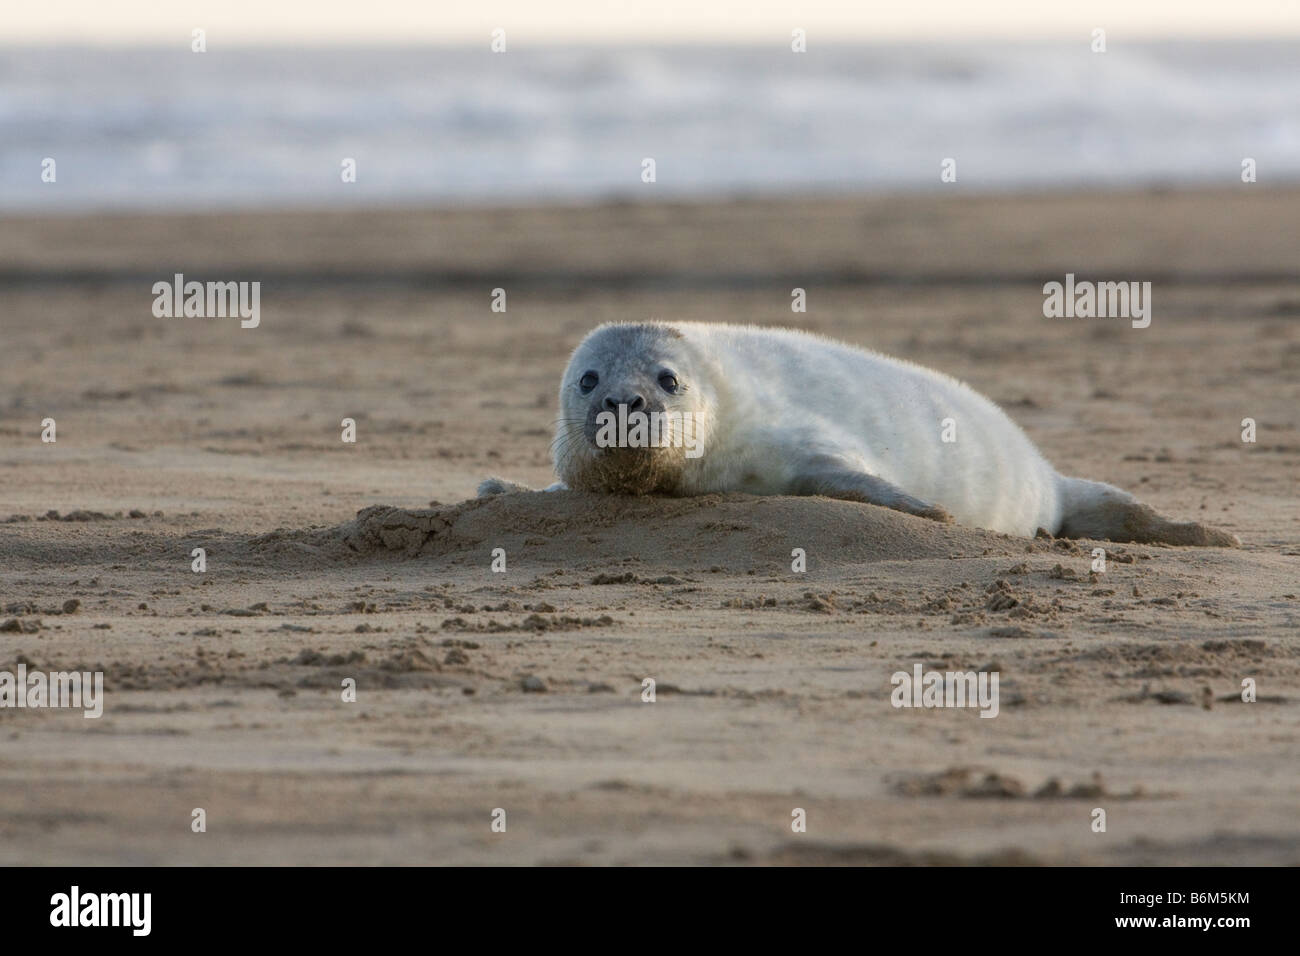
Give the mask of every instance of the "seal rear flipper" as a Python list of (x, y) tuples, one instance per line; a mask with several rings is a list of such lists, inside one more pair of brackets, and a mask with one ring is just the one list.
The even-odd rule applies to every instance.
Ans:
[(1096, 539), (1138, 543), (1163, 543), (1188, 546), (1240, 547), (1240, 541), (1235, 535), (1194, 522), (1175, 522), (1167, 519), (1123, 490), (1104, 483), (1060, 476), (1059, 480), (1062, 505), (1062, 517), (1060, 527), (1056, 533), (1059, 537)]
[(835, 462), (817, 462), (805, 470), (795, 479), (793, 493), (797, 495), (817, 495), (877, 505), (943, 523), (953, 523), (953, 518), (944, 508), (921, 501), (907, 494), (903, 490), (883, 479)]

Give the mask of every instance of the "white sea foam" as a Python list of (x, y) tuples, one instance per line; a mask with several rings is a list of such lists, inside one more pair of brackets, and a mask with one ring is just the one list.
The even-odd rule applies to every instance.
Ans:
[[(13, 209), (542, 200), (789, 192), (795, 190), (940, 189), (940, 160), (956, 157), (959, 188), (1006, 190), (1097, 185), (1238, 183), (1242, 158), (1256, 159), (1261, 183), (1300, 177), (1300, 43), (1120, 44), (1095, 55), (1084, 38), (1078, 43), (902, 47), (828, 47), (793, 55), (788, 48), (536, 49), (514, 46), (503, 56), (480, 50), (186, 50), (0, 49), (0, 208)], [(649, 187), (639, 179), (644, 156), (657, 160), (657, 182)], [(42, 158), (57, 160), (57, 184), (41, 182)], [(357, 182), (340, 182), (340, 162), (356, 158)]]

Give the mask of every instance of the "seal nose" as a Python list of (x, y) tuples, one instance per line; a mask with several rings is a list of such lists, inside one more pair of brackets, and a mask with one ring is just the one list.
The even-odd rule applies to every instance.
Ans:
[(605, 397), (604, 402), (605, 408), (616, 413), (620, 405), (627, 405), (629, 412), (633, 412), (643, 409), (645, 405), (645, 399), (640, 395), (635, 395), (630, 397), (618, 399), (611, 397)]

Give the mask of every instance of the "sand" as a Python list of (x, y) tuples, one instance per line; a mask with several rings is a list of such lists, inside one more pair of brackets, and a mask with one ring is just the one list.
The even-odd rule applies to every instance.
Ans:
[[(1240, 190), (1019, 197), (884, 197), (519, 209), (8, 218), (0, 235), (0, 669), (103, 670), (107, 695), (102, 719), (67, 710), (0, 709), (0, 864), (577, 864), (1300, 863), (1300, 496), (1299, 191)], [(1122, 485), (1170, 516), (1209, 522), (1241, 537), (1238, 551), (1013, 538), (835, 500), (778, 498), (614, 499), (568, 493), (467, 500), (485, 474), (544, 485), (557, 378), (576, 339), (600, 320), (650, 317), (751, 322), (804, 327), (953, 373), (1004, 405), (1061, 471)], [(1044, 319), (1042, 285), (1065, 275), (1153, 282), (1152, 327), (1105, 319)], [(177, 272), (198, 280), (262, 280), (261, 321), (153, 318), (151, 285)], [(924, 668), (998, 670), (1001, 710), (893, 708), (890, 674)], [(808, 313), (790, 312), (792, 287), (807, 289)], [(1091, 574), (1093, 546), (1107, 549), (1106, 572)], [(44, 417), (57, 420), (57, 443), (39, 440)], [(491, 312), (492, 289), (506, 289), (508, 312)], [(1244, 417), (1257, 421), (1257, 442), (1240, 441)], [(807, 572), (791, 572), (792, 549), (807, 551)], [(339, 440), (346, 417), (357, 421), (356, 444)], [(207, 832), (191, 832), (193, 809), (206, 810)], [(1256, 681), (1258, 701), (1240, 701), (1244, 678)], [(791, 831), (794, 808), (806, 811), (807, 833)], [(208, 570), (191, 571), (191, 550), (202, 547)]]

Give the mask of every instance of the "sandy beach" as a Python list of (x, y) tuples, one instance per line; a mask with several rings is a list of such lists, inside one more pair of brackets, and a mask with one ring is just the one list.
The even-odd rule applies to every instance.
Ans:
[[(515, 208), (7, 217), (0, 227), (0, 669), (104, 671), (104, 713), (0, 708), (0, 864), (1300, 864), (1300, 288), (1296, 236), (1300, 191), (1242, 185), (1235, 189), (1014, 196), (930, 195)], [(1241, 549), (1196, 549), (1010, 537), (823, 498), (621, 499), (566, 493), (469, 500), (486, 474), (546, 485), (558, 376), (578, 338), (601, 321), (645, 318), (743, 322), (804, 328), (951, 373), (1000, 403), (1062, 472), (1121, 485), (1169, 516), (1206, 522), (1240, 536)], [(1153, 321), (1043, 318), (1043, 284), (1065, 277), (1152, 282)], [(190, 280), (261, 281), (260, 326), (228, 318), (155, 318), (151, 285), (181, 272)], [(999, 671), (1002, 710), (893, 708), (890, 674), (925, 669)], [(791, 549), (807, 550), (807, 572), (791, 572)], [(794, 287), (806, 289), (808, 312), (791, 313)], [(356, 421), (356, 443), (341, 442), (342, 419)], [(1095, 546), (1106, 548), (1106, 571), (1091, 573)], [(791, 832), (794, 809), (806, 810), (807, 833)], [(41, 441), (45, 418), (57, 421), (57, 442)]]

